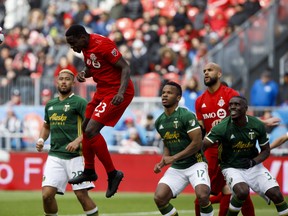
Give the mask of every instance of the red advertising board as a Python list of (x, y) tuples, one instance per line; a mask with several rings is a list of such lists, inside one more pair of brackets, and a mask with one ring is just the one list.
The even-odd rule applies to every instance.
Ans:
[[(22, 153), (10, 153), (10, 160), (5, 162), (0, 162), (0, 190), (40, 190), (41, 186), (42, 173), (47, 155), (46, 153)], [(119, 191), (124, 192), (154, 192), (158, 181), (161, 177), (163, 173), (154, 174), (153, 169), (155, 164), (160, 161), (162, 155), (137, 155), (111, 154), (116, 167), (124, 172), (125, 176), (120, 186)], [(264, 164), (277, 179), (282, 191), (286, 195), (288, 195), (288, 157), (280, 157), (270, 156), (265, 162)], [(95, 191), (106, 191), (107, 185), (107, 176), (101, 163), (96, 158), (96, 170), (99, 177), (95, 184), (96, 186)], [(184, 192), (193, 192), (190, 186)], [(71, 190), (70, 185), (67, 190)]]

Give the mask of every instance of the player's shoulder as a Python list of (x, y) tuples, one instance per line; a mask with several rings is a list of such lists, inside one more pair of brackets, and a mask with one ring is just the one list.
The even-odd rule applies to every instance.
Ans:
[(48, 107), (52, 105), (57, 104), (59, 102), (59, 98), (57, 97), (51, 99), (47, 102), (46, 107)]
[(224, 85), (221, 85), (221, 90), (226, 93), (228, 94), (237, 96), (240, 95), (239, 92), (232, 88)]
[(208, 91), (206, 90), (202, 92), (196, 99), (196, 103), (197, 103), (201, 101), (206, 97), (207, 97), (207, 94), (209, 97)]
[(265, 125), (264, 124), (258, 117), (257, 117), (249, 115), (246, 115), (248, 120), (248, 123), (261, 124)]
[(87, 100), (84, 98), (78, 95), (74, 94), (72, 96), (71, 94), (71, 99), (73, 99), (75, 101), (82, 103), (87, 103)]
[(180, 115), (195, 115), (195, 113), (194, 113), (187, 108), (185, 107), (179, 107), (178, 106), (177, 111)]

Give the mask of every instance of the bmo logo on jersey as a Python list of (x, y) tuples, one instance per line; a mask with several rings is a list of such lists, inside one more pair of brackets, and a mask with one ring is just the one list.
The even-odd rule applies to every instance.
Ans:
[(203, 118), (206, 119), (210, 119), (217, 118), (222, 119), (226, 117), (227, 113), (225, 109), (220, 108), (220, 110), (219, 108), (215, 114), (215, 112), (207, 113), (203, 114)]

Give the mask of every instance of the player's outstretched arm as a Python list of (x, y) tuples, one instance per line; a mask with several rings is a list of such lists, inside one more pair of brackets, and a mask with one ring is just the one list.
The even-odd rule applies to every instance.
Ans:
[(288, 131), (287, 133), (276, 139), (270, 144), (270, 148), (271, 150), (277, 147), (278, 147), (284, 143), (288, 140)]

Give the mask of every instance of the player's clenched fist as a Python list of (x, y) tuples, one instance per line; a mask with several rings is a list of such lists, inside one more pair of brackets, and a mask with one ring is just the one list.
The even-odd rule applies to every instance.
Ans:
[(44, 139), (43, 138), (39, 138), (36, 144), (36, 148), (38, 152), (41, 152), (43, 150), (44, 144)]

